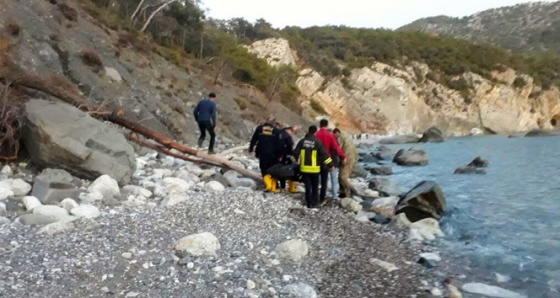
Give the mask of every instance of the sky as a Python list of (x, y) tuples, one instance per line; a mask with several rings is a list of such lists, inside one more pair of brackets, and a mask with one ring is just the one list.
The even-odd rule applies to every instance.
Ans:
[(307, 27), (317, 25), (343, 25), (353, 27), (380, 28), (395, 29), (421, 18), (439, 15), (446, 15), (454, 17), (464, 17), (483, 10), (529, 2), (540, 2), (533, 0), (516, 1), (512, 0), (378, 0), (286, 0), (202, 0), (202, 5), (208, 9), (207, 16), (219, 19), (228, 19), (236, 17), (241, 17), (252, 22), (259, 18), (264, 18), (276, 28), (280, 29), (289, 26)]

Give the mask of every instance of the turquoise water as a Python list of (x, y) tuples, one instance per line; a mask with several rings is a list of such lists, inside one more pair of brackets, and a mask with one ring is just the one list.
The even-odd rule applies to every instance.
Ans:
[[(496, 285), (521, 292), (531, 297), (557, 297), (552, 287), (560, 291), (560, 136), (531, 138), (508, 138), (502, 135), (450, 139), (442, 143), (391, 145), (394, 149), (415, 147), (425, 149), (429, 156), (429, 165), (422, 167), (400, 167), (393, 164), (394, 178), (402, 191), (406, 191), (422, 180), (436, 181), (444, 191), (447, 201), (447, 212), (441, 223), (446, 236), (436, 244), (444, 254), (467, 259), (471, 268), (481, 272), (487, 272), (489, 282), (493, 271), (513, 277), (510, 282)], [(454, 175), (452, 171), (459, 166), (468, 164), (475, 156), (481, 156), (489, 161), (486, 175)]]

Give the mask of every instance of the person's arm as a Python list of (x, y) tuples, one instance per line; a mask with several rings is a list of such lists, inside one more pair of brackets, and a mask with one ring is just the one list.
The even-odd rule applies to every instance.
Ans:
[(257, 142), (258, 142), (258, 138), (262, 129), (261, 125), (260, 127), (259, 125), (255, 130), (250, 142), (249, 151), (249, 153), (253, 152), (253, 149)]
[(216, 118), (216, 103), (214, 102), (212, 102), (211, 110), (211, 114), (212, 124), (214, 127), (217, 125)]
[(332, 159), (327, 152), (326, 149), (323, 144), (320, 141), (316, 143), (316, 149), (318, 152), (318, 157), (322, 164), (326, 165), (327, 166), (331, 169), (333, 168), (333, 163)]
[(331, 145), (332, 143), (333, 148), (339, 156), (341, 158), (341, 162), (343, 162), (346, 158), (345, 154), (338, 144), (334, 136), (332, 135), (331, 134), (332, 140)]
[(302, 140), (304, 139), (300, 140), (296, 146), (296, 147), (293, 151), (293, 155), (295, 160), (297, 161), (299, 158), (301, 150), (302, 145), (304, 140)]
[(194, 117), (197, 122), (198, 120), (198, 116), (200, 109), (201, 102), (199, 100), (199, 102), (196, 106), (193, 112)]

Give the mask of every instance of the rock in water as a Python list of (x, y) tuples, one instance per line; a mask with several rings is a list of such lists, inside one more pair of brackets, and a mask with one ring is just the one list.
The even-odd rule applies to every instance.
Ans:
[(374, 175), (392, 175), (393, 173), (392, 169), (389, 167), (375, 167), (370, 169), (370, 173), (371, 173)]
[(399, 165), (404, 166), (423, 166), (428, 164), (428, 155), (424, 150), (413, 148), (407, 150), (403, 149), (398, 151), (393, 159), (393, 162)]
[(466, 166), (479, 167), (487, 167), (489, 163), (487, 160), (482, 158), (483, 157), (478, 156)]
[(70, 105), (63, 103), (35, 99), (28, 101), (25, 105), (25, 115), (26, 119), (22, 134), (24, 143), (33, 161), (37, 164), (45, 167), (52, 166), (64, 169), (77, 176), (89, 179), (94, 179), (103, 174), (107, 174), (124, 184), (128, 183), (135, 170), (136, 164), (133, 147), (128, 143), (122, 134), (115, 129), (91, 117), (87, 114)]
[(444, 137), (442, 132), (441, 131), (441, 130), (436, 127), (431, 127), (425, 131), (419, 141), (424, 143), (427, 142), (442, 142), (444, 141)]
[(204, 233), (195, 234), (184, 237), (179, 240), (175, 245), (175, 252), (178, 257), (182, 258), (188, 256), (201, 256), (205, 255), (210, 256), (217, 256), (216, 251), (221, 248), (218, 238), (212, 234), (208, 232), (202, 232)]
[(527, 298), (527, 296), (522, 295), (515, 292), (504, 289), (499, 287), (487, 285), (482, 283), (467, 283), (462, 286), (462, 290), (474, 294), (478, 294), (490, 297), (505, 298)]
[(462, 166), (455, 169), (454, 174), (479, 174), (483, 175), (486, 174), (486, 170), (477, 168), (478, 167), (470, 166)]
[(407, 217), (411, 222), (415, 222), (427, 218), (431, 217), (436, 219), (440, 219), (446, 208), (446, 201), (442, 190), (435, 182), (429, 181), (423, 181), (419, 183), (403, 196), (402, 196), (397, 205), (396, 210), (396, 214), (405, 213)]

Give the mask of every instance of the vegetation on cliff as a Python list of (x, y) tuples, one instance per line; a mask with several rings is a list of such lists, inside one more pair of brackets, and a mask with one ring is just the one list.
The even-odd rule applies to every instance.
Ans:
[[(312, 67), (327, 77), (348, 76), (350, 69), (369, 66), (376, 60), (399, 67), (414, 61), (426, 63), (433, 71), (425, 76), (418, 72), (418, 81), (432, 80), (467, 94), (470, 87), (468, 82), (459, 76), (466, 72), (472, 72), (492, 80), (491, 72), (510, 68), (533, 77), (536, 83), (546, 89), (552, 86), (560, 86), (560, 59), (557, 55), (548, 53), (528, 56), (516, 53), (484, 43), (475, 44), (465, 40), (419, 32), (356, 28), (341, 26), (329, 26), (304, 28), (292, 27), (276, 30), (262, 18), (253, 23), (241, 18), (226, 20), (206, 19), (204, 13), (198, 5), (190, 0), (175, 1), (150, 21), (145, 30), (159, 43), (175, 50), (176, 56), (184, 53), (190, 57), (202, 59), (216, 74), (216, 79), (221, 75), (228, 75), (240, 81), (254, 86), (264, 92), (270, 100), (279, 99), (286, 105), (296, 109), (298, 92), (295, 86), (297, 75), (290, 67), (275, 68), (250, 53), (242, 46), (264, 38), (281, 37), (289, 40), (291, 46), (296, 50), (301, 63)], [(120, 15), (119, 20), (126, 19), (115, 25), (127, 29), (139, 29), (149, 15), (158, 6), (149, 7), (132, 17), (139, 0), (82, 0), (94, 2), (98, 9)], [(522, 87), (525, 81), (521, 78), (515, 82), (515, 87)], [(108, 5), (117, 1), (119, 5)]]

